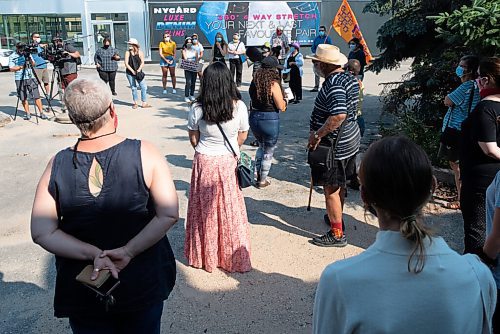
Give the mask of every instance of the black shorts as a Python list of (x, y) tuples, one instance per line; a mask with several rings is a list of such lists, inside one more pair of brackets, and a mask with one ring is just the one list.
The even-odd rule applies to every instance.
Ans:
[(16, 92), (18, 92), (18, 97), (19, 97), (21, 101), (25, 101), (29, 97), (34, 100), (39, 99), (40, 97), (38, 86), (36, 79), (25, 79), (21, 88), (21, 80), (15, 80), (16, 84)]
[(459, 154), (460, 150), (459, 147), (447, 146), (442, 143), (440, 143), (440, 145), (438, 153), (438, 157), (453, 162), (458, 163), (459, 159)]
[(332, 168), (331, 169), (317, 168), (313, 165), (311, 165), (311, 174), (314, 187), (315, 186), (327, 186), (342, 187), (346, 187), (347, 181), (351, 179), (356, 176), (356, 155), (351, 157), (343, 160), (336, 160)]

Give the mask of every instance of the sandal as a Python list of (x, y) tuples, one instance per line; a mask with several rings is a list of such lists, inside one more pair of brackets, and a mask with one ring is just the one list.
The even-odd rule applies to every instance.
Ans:
[(151, 108), (152, 106), (146, 103), (145, 103), (140, 107), (145, 108)]
[(136, 105), (135, 103), (132, 107), (132, 109), (137, 109), (138, 107), (137, 103)]
[(460, 210), (460, 202), (458, 201), (454, 201), (452, 202), (448, 202), (443, 205), (444, 208), (452, 210)]

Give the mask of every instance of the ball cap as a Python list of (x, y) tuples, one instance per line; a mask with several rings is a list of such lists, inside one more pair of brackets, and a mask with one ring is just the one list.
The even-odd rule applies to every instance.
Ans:
[(264, 58), (261, 63), (262, 63), (262, 68), (272, 68), (283, 69), (283, 68), (282, 64), (281, 66), (277, 58), (273, 56), (269, 56), (265, 58)]

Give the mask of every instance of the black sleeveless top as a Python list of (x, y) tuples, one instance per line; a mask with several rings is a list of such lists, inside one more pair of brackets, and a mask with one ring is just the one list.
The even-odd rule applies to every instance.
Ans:
[(271, 102), (271, 103), (258, 99), (256, 86), (254, 82), (255, 81), (252, 81), (249, 88), (249, 93), (251, 100), (251, 111), (270, 112), (279, 112), (278, 108), (276, 106), (272, 97), (270, 98)]
[[(225, 61), (224, 56), (219, 48), (214, 44), (213, 51), (213, 61)], [(221, 45), (221, 48), (225, 47), (223, 46), (225, 45)]]
[[(140, 67), (141, 63), (141, 61), (139, 53), (135, 54), (137, 55), (132, 55), (131, 51), (130, 53), (129, 51), (129, 58), (128, 65), (136, 71)], [(133, 75), (128, 68), (126, 71), (127, 74), (132, 75)]]
[[(48, 189), (56, 202), (60, 229), (66, 233), (103, 250), (117, 248), (123, 246), (146, 226), (155, 215), (154, 203), (144, 180), (140, 153), (141, 141), (127, 139), (122, 142), (101, 152), (93, 153), (77, 152), (77, 169), (73, 164), (73, 150), (69, 148), (58, 153), (54, 160)], [(175, 259), (166, 235), (157, 243), (131, 260), (129, 264), (119, 274), (120, 284), (112, 293), (116, 300), (116, 304), (110, 307), (108, 312), (112, 313), (135, 312), (166, 299), (174, 286), (176, 274)], [(105, 305), (97, 300), (96, 293), (75, 280), (81, 270), (93, 261), (82, 261), (56, 256), (56, 279), (54, 307), (56, 317), (66, 317), (88, 315), (105, 315)], [(98, 197), (94, 197), (89, 191), (88, 176), (94, 157), (101, 166), (104, 176), (103, 187)]]

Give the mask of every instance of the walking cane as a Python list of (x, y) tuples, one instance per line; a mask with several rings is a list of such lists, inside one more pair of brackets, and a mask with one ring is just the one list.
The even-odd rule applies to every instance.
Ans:
[(313, 188), (313, 181), (312, 176), (311, 174), (310, 185), (309, 198), (308, 202), (307, 211), (311, 211), (311, 203)]

